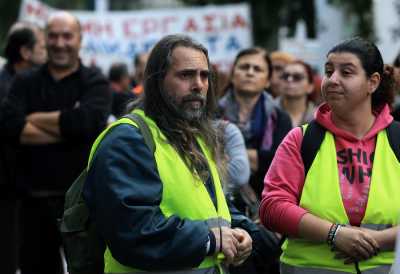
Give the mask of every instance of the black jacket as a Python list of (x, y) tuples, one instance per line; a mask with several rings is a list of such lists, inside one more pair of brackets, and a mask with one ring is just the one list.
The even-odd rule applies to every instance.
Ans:
[[(16, 148), (11, 145), (0, 141), (0, 199), (5, 198), (11, 198), (15, 192), (15, 179), (16, 153)], [(0, 71), (0, 103), (4, 100), (9, 92), (10, 86), (15, 75), (15, 72), (10, 64), (6, 63)]]
[[(52, 191), (63, 193), (86, 165), (88, 153), (92, 142), (105, 126), (110, 111), (111, 101), (111, 92), (106, 78), (97, 70), (80, 65), (78, 70), (56, 82), (48, 72), (47, 65), (44, 65), (37, 70), (27, 72), (17, 75), (11, 87), (9, 92), (0, 109), (0, 137), (3, 142), (17, 145), (19, 149), (17, 156), (17, 169), (16, 182), (19, 189), (28, 193), (39, 191)], [(60, 129), (62, 142), (56, 144), (40, 145), (24, 145), (19, 143), (21, 133), (26, 123), (25, 119), (28, 114), (36, 112), (56, 111), (61, 110), (60, 121)]]

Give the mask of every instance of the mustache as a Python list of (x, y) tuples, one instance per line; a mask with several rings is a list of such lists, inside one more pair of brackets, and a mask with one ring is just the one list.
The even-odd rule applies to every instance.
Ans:
[(50, 46), (46, 49), (49, 51), (58, 52), (70, 52), (71, 50), (70, 48), (66, 47)]
[(192, 101), (198, 101), (202, 102), (203, 106), (204, 105), (206, 101), (206, 97), (200, 94), (191, 94), (184, 96), (182, 99), (182, 103), (184, 103)]

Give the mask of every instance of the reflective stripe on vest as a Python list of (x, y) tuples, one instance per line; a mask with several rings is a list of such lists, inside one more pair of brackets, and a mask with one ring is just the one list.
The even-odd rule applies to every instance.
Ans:
[[(280, 274), (348, 274), (349, 272), (331, 270), (327, 269), (314, 268), (304, 267), (297, 267), (281, 263), (280, 268)], [(381, 266), (374, 268), (362, 271), (362, 274), (388, 274), (390, 270), (391, 266), (389, 265), (383, 265), (385, 266)], [(351, 273), (356, 273), (356, 268), (355, 270), (354, 265)]]
[(225, 226), (226, 227), (230, 227), (230, 223), (224, 219), (220, 217), (216, 218), (211, 218), (206, 220), (206, 222), (209, 228), (221, 227)]
[[(334, 137), (330, 132), (326, 131), (324, 139), (306, 177), (300, 200), (300, 206), (312, 214), (330, 222), (344, 224), (350, 224), (343, 204), (339, 182), (339, 176)], [(381, 230), (397, 224), (400, 213), (400, 186), (399, 182), (400, 166), (388, 142), (386, 130), (378, 132), (366, 211), (361, 226), (373, 229)], [(286, 264), (293, 266), (298, 266), (299, 271), (304, 268), (330, 269), (345, 272), (354, 272), (354, 265), (344, 265), (342, 260), (334, 259), (334, 254), (326, 243), (316, 243), (303, 239), (288, 238), (282, 247), (283, 251), (281, 261)], [(370, 259), (359, 263), (359, 267), (362, 272), (392, 263), (394, 258), (393, 252), (382, 252)]]
[[(154, 155), (159, 175), (162, 182), (162, 197), (160, 205), (160, 210), (166, 218), (172, 215), (176, 215), (183, 219), (196, 220), (205, 220), (209, 228), (220, 226), (230, 226), (231, 218), (220, 181), (216, 165), (211, 156), (211, 154), (202, 140), (197, 137), (197, 141), (207, 161), (215, 191), (217, 203), (217, 210), (210, 197), (208, 190), (202, 181), (190, 171), (176, 150), (170, 145), (165, 136), (157, 126), (154, 121), (145, 116), (142, 110), (134, 110), (138, 115), (142, 116), (149, 127), (153, 137), (156, 149)], [(222, 273), (224, 272), (220, 264), (224, 258), (222, 253), (214, 256), (207, 256), (199, 266), (198, 268), (191, 269), (180, 272), (170, 272), (173, 273), (209, 273), (219, 268)], [(105, 254), (105, 273), (146, 273), (145, 271), (131, 268), (123, 265), (113, 258), (109, 249), (107, 248)], [(127, 123), (136, 126), (135, 123), (128, 119), (120, 119)], [(192, 271), (204, 271), (202, 272), (190, 272)], [(170, 273), (168, 272), (159, 272), (162, 273)]]

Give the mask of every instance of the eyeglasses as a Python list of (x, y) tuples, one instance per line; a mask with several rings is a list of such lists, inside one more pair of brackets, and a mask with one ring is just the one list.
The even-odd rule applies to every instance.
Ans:
[(285, 81), (289, 81), (290, 78), (293, 82), (298, 82), (302, 81), (305, 77), (305, 75), (300, 73), (283, 73), (281, 77), (281, 79)]

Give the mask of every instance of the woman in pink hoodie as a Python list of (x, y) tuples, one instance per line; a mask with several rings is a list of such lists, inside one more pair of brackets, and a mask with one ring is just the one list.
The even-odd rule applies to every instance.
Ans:
[(325, 102), (316, 111), (315, 120), (325, 131), (322, 143), (309, 169), (305, 171), (301, 150), (303, 134), (308, 128), (294, 128), (285, 138), (279, 147), (265, 178), (260, 211), (261, 222), (268, 228), (287, 236), (282, 248), (281, 265), (281, 273), (378, 273), (387, 273), (394, 258), (393, 252), (400, 213), (400, 165), (389, 144), (386, 129), (394, 120), (390, 114), (390, 105), (393, 100), (393, 70), (384, 66), (380, 52), (374, 44), (358, 37), (339, 43), (328, 52), (325, 67), (325, 75), (322, 82), (322, 92)]

